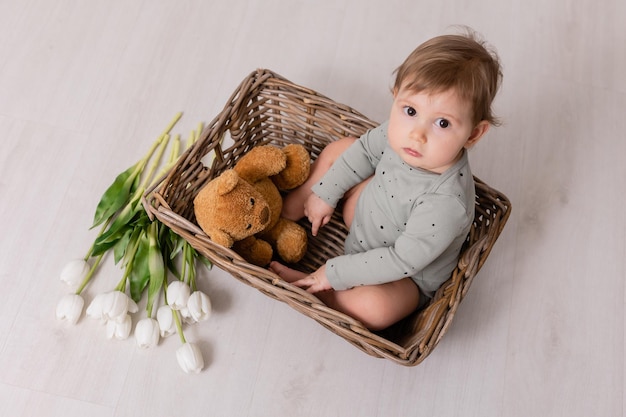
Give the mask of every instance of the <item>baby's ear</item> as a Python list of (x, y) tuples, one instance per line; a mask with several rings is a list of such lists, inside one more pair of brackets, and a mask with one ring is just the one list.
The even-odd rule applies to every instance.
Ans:
[(489, 121), (483, 120), (476, 125), (472, 131), (464, 146), (467, 150), (472, 147), (486, 134), (490, 127)]

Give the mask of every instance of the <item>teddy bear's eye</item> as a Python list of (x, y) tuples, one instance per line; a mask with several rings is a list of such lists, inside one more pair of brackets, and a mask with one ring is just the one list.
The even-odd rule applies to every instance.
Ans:
[(249, 223), (246, 227), (246, 231), (247, 230), (251, 229), (252, 225), (250, 224)]
[(250, 199), (250, 203), (253, 207), (255, 204), (255, 199), (253, 198)]

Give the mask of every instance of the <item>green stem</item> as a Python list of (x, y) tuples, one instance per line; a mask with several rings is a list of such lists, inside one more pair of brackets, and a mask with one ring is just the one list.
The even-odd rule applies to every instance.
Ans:
[(125, 253), (124, 259), (126, 259), (126, 265), (124, 273), (122, 278), (115, 288), (116, 291), (125, 292), (128, 278), (132, 272), (134, 259), (138, 249), (139, 245), (139, 236), (126, 254)]
[(181, 281), (188, 283), (187, 278), (187, 263), (186, 261), (187, 257), (186, 255), (187, 251), (187, 247), (188, 246), (183, 243), (183, 249), (182, 264), (181, 277)]
[(133, 173), (133, 177), (143, 172), (144, 168), (152, 157), (156, 149), (161, 145), (160, 154), (156, 161), (151, 169), (152, 173), (145, 178), (147, 178), (144, 182), (142, 187), (139, 188), (145, 188), (149, 183), (148, 179), (153, 175), (155, 169), (158, 162), (161, 158), (165, 146), (161, 146), (165, 143), (166, 145), (170, 138), (169, 133), (182, 116), (182, 112), (178, 112), (163, 132), (158, 138), (151, 146), (147, 154), (141, 159), (137, 165), (137, 170)]
[(133, 178), (138, 175), (142, 172), (156, 150), (161, 144), (165, 138), (168, 133), (163, 133), (158, 139), (154, 141), (149, 150), (143, 158), (136, 164), (137, 168), (133, 172), (131, 176)]
[(176, 325), (178, 334), (179, 334), (180, 339), (183, 344), (186, 343), (186, 339), (185, 339), (182, 328), (182, 324), (177, 310), (172, 310), (172, 312)]
[(83, 259), (84, 261), (88, 261), (88, 260), (92, 255), (96, 242), (100, 236), (102, 236), (104, 232), (105, 232), (109, 225), (112, 220), (112, 217), (109, 217), (100, 230), (98, 234), (92, 243), (87, 253)]
[(138, 188), (145, 189), (152, 182), (152, 178), (159, 164), (165, 149), (170, 139), (170, 134), (164, 134), (158, 150), (156, 158), (152, 162), (147, 174), (144, 178), (142, 185)]
[(104, 253), (100, 255), (99, 255), (96, 261), (87, 274), (79, 287), (75, 292), (78, 296), (90, 281), (92, 277), (99, 265), (104, 255)]
[(186, 250), (185, 257), (185, 261), (188, 266), (188, 282), (193, 292), (197, 290), (196, 279), (195, 261), (193, 249), (186, 241), (184, 245)]

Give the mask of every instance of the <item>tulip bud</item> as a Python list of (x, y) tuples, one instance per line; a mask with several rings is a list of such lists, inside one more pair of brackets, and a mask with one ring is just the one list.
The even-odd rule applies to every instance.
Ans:
[(173, 312), (171, 308), (167, 305), (162, 305), (157, 311), (157, 319), (160, 331), (161, 337), (167, 337), (177, 332), (176, 325), (173, 316)]
[(91, 318), (103, 321), (125, 321), (127, 313), (135, 313), (139, 310), (137, 304), (129, 297), (125, 293), (118, 291), (113, 291), (106, 293), (97, 295), (87, 309), (87, 315)]
[(179, 280), (175, 280), (168, 285), (167, 290), (167, 302), (173, 310), (179, 310), (186, 307), (191, 292), (188, 284)]
[(199, 348), (196, 344), (187, 342), (177, 349), (176, 354), (179, 365), (185, 373), (198, 373), (203, 369), (204, 365), (202, 354)]
[(211, 314), (211, 302), (209, 298), (206, 294), (201, 291), (194, 291), (191, 295), (187, 303), (187, 307), (190, 315), (196, 322), (208, 320)]
[(87, 316), (93, 319), (98, 320), (104, 323), (106, 320), (104, 316), (103, 307), (104, 301), (106, 294), (97, 294), (91, 302), (87, 308), (86, 312)]
[(149, 318), (145, 318), (140, 320), (137, 324), (135, 328), (135, 336), (137, 343), (139, 347), (145, 349), (153, 347), (157, 345), (159, 341), (159, 324), (156, 319)]
[(128, 338), (130, 334), (132, 326), (132, 321), (130, 315), (126, 314), (125, 317), (118, 320), (111, 320), (107, 321), (106, 326), (106, 335), (108, 339), (113, 339), (124, 340)]
[(62, 321), (65, 321), (71, 324), (76, 324), (79, 319), (81, 315), (84, 304), (84, 300), (80, 295), (76, 294), (68, 294), (61, 298), (57, 305), (56, 310), (56, 318)]
[(78, 288), (88, 273), (90, 269), (90, 264), (83, 259), (76, 259), (67, 263), (62, 270), (60, 276), (60, 280), (66, 283), (70, 288), (74, 290)]
[(191, 325), (195, 324), (196, 322), (191, 315), (189, 310), (186, 306), (177, 311), (180, 315), (182, 322), (186, 324)]
[(138, 310), (138, 306), (131, 298), (121, 291), (113, 291), (106, 294), (103, 303), (103, 313), (106, 320), (125, 321), (125, 316), (129, 313), (136, 313)]

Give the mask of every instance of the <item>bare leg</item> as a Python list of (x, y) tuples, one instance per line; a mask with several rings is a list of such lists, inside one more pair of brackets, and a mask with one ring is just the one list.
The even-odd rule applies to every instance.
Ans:
[(290, 220), (297, 221), (304, 217), (304, 204), (306, 200), (312, 192), (311, 187), (319, 181), (335, 161), (357, 138), (347, 137), (330, 143), (325, 147), (311, 167), (311, 171), (308, 179), (301, 185), (288, 193), (288, 194), (283, 200), (282, 216)]
[(293, 282), (305, 277), (308, 275), (307, 273), (290, 268), (276, 261), (272, 261), (269, 266), (269, 270), (276, 274), (282, 279), (287, 282)]
[[(346, 314), (358, 320), (371, 330), (382, 330), (412, 313), (418, 306), (420, 294), (417, 286), (411, 278), (406, 278), (385, 284), (356, 287), (350, 290), (321, 292), (314, 294), (329, 307)], [(293, 282), (308, 275), (303, 272), (291, 269), (277, 262), (272, 262), (270, 269), (286, 281)]]

